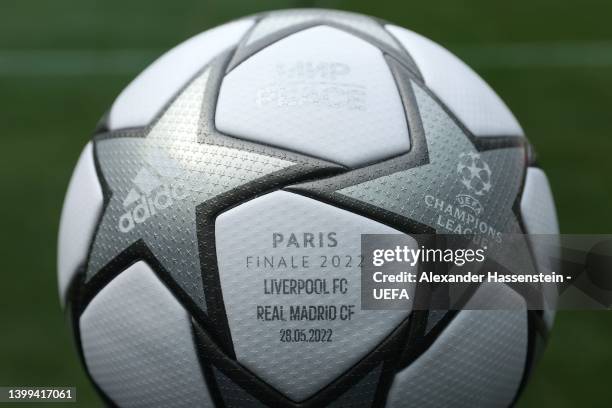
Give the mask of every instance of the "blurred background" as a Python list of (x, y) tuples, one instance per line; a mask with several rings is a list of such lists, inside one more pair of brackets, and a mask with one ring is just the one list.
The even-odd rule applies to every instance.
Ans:
[[(612, 3), (608, 0), (518, 0), (501, 2), (488, 0), (433, 0), (427, 1), (367, 0), (294, 1), (112, 0), (0, 0), (0, 178), (2, 215), (0, 245), (4, 268), (0, 299), (0, 385), (77, 386), (79, 406), (101, 406), (80, 365), (58, 302), (56, 284), (56, 237), (63, 196), (76, 159), (100, 116), (105, 112), (121, 89), (140, 71), (164, 51), (196, 33), (236, 17), (265, 10), (295, 7), (321, 7), (343, 9), (374, 15), (422, 33), (455, 52), (486, 79), (514, 111), (537, 150), (540, 164), (549, 176), (556, 197), (562, 233), (612, 233), (612, 102)], [(518, 405), (524, 407), (611, 406), (612, 314), (604, 312), (560, 312), (546, 351)]]

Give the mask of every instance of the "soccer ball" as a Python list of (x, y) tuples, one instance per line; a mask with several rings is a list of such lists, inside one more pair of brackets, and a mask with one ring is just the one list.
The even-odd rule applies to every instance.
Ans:
[(479, 76), (444, 48), (413, 32), (369, 17), (340, 11), (286, 10), (244, 18), (199, 34), (163, 55), (127, 86), (112, 105), (81, 154), (69, 186), (61, 218), (58, 259), (60, 298), (70, 317), (83, 365), (103, 399), (112, 406), (235, 406), (304, 407), (505, 406), (513, 403), (526, 383), (538, 346), (552, 325), (553, 313), (521, 310), (526, 301), (510, 287), (480, 288), (472, 296), (506, 296), (520, 310), (486, 311), (361, 310), (360, 303), (360, 234), (462, 233), (474, 227), (457, 218), (438, 223), (446, 208), (478, 212), (477, 222), (489, 233), (558, 233), (554, 204), (545, 173), (536, 166), (523, 130), (503, 102)]

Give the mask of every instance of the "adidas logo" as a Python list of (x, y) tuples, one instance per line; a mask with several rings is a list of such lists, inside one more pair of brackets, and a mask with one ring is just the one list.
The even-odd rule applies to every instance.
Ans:
[[(162, 160), (161, 166), (154, 167), (150, 165), (146, 167), (141, 168), (132, 181), (134, 186), (128, 193), (123, 202), (123, 207), (127, 210), (119, 219), (118, 228), (121, 233), (127, 233), (133, 230), (137, 225), (145, 222), (153, 216), (171, 207), (175, 202), (183, 200), (188, 196), (187, 191), (181, 183), (173, 182), (179, 172), (177, 165), (169, 157), (165, 156)], [(161, 157), (155, 157), (155, 161), (159, 163)]]

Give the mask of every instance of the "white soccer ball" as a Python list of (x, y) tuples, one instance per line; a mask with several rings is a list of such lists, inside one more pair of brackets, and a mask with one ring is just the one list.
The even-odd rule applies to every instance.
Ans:
[[(114, 102), (79, 159), (68, 189), (61, 220), (58, 261), (60, 297), (70, 315), (82, 362), (100, 394), (109, 405), (146, 407), (237, 406), (303, 407), (328, 406), (375, 407), (502, 406), (514, 403), (528, 376), (542, 332), (534, 329), (552, 324), (552, 313), (528, 311), (456, 311), (362, 310), (360, 306), (360, 234), (455, 233), (483, 229), (483, 234), (559, 232), (547, 176), (531, 160), (521, 126), (496, 93), (471, 69), (445, 49), (414, 32), (367, 16), (330, 10), (284, 10), (240, 19), (197, 35), (163, 55), (130, 83)], [(479, 289), (473, 296), (505, 296), (521, 308), (526, 302), (512, 288), (499, 285), (492, 294)], [(456, 217), (477, 212), (477, 217)]]

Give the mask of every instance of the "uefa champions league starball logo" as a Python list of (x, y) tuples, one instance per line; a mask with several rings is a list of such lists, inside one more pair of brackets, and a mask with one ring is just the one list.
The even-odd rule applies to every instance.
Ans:
[(489, 165), (482, 159), (478, 153), (470, 152), (460, 154), (457, 166), (457, 171), (460, 177), (461, 183), (472, 193), (478, 196), (482, 196), (489, 192), (492, 186), (491, 183), (491, 171)]
[(457, 173), (461, 184), (467, 189), (470, 194), (458, 194), (456, 197), (457, 204), (461, 207), (466, 207), (472, 210), (477, 216), (483, 211), (483, 206), (475, 196), (481, 197), (488, 193), (492, 188), (491, 179), (492, 173), (490, 167), (481, 157), (478, 153), (472, 152), (464, 152), (459, 155), (459, 160), (457, 166)]

